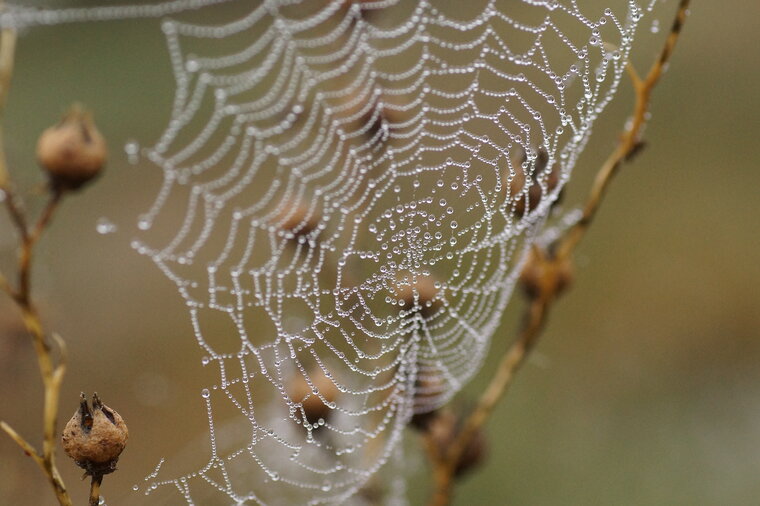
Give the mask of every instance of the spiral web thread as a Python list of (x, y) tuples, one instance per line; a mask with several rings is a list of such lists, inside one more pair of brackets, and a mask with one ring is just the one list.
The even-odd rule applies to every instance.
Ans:
[[(152, 207), (139, 220), (135, 250), (150, 257), (175, 285), (186, 303), (198, 345), (205, 351), (201, 366), (218, 371), (218, 381), (201, 392), (209, 419), (210, 455), (206, 466), (176, 478), (150, 474), (144, 493), (172, 486), (190, 503), (318, 504), (339, 502), (355, 495), (391, 456), (412, 416), (430, 411), (448, 401), (479, 368), (514, 287), (525, 252), (541, 233), (599, 114), (614, 95), (630, 51), (638, 21), (648, 8), (632, 0), (598, 2), (577, 0), (435, 1), (431, 0), (325, 1), (181, 0), (150, 5), (52, 10), (15, 6), (2, 15), (3, 26), (178, 15), (162, 23), (177, 84), (173, 110), (165, 132), (152, 148), (127, 145), (129, 156), (144, 155), (163, 171), (163, 184)], [(208, 13), (227, 21), (198, 23)]]

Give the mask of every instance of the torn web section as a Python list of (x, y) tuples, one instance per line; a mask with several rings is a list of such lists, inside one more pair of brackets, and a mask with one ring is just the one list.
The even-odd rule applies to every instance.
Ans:
[[(208, 467), (179, 478), (157, 476), (155, 484), (176, 486), (189, 501), (213, 496), (267, 503), (334, 502), (356, 492), (385, 461), (413, 412), (423, 413), (444, 404), (476, 372), (511, 293), (523, 255), (544, 222), (590, 132), (593, 121), (615, 91), (633, 28), (628, 10), (583, 13), (574, 2), (486, 2), (467, 4), (386, 1), (363, 4), (321, 2), (237, 4), (226, 24), (204, 26), (168, 21), (164, 25), (178, 87), (172, 119), (164, 135), (146, 155), (163, 169), (165, 181), (154, 206), (139, 220), (145, 235), (137, 250), (150, 256), (177, 285), (188, 306), (197, 341), (206, 352), (205, 365), (219, 370), (219, 381), (204, 391), (213, 439)], [(219, 440), (228, 418), (240, 420), (238, 440), (227, 430), (224, 445)]]

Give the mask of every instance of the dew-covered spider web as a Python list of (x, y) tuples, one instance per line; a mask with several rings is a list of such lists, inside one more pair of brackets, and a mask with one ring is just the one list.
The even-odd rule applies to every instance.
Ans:
[[(185, 302), (197, 342), (205, 355), (198, 367), (215, 370), (217, 379), (199, 394), (208, 416), (210, 439), (207, 465), (170, 477), (157, 468), (140, 492), (172, 487), (189, 503), (335, 504), (354, 496), (399, 449), (403, 431), (414, 414), (425, 413), (449, 401), (478, 370), (513, 290), (526, 252), (541, 234), (601, 111), (614, 98), (641, 18), (654, 5), (630, 0), (380, 0), (376, 1), (274, 0), (178, 0), (120, 7), (55, 8), (43, 3), (13, 6), (2, 17), (4, 26), (171, 16), (162, 23), (176, 83), (174, 105), (164, 133), (154, 144), (126, 146), (130, 157), (144, 157), (163, 172), (154, 204), (140, 216), (135, 251), (150, 257), (175, 286)], [(219, 428), (233, 418), (243, 428), (236, 437), (224, 437)], [(214, 23), (203, 22), (205, 12), (214, 11)]]

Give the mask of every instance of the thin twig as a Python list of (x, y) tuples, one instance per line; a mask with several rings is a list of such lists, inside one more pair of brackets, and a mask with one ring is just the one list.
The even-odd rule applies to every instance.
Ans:
[[(4, 201), (9, 210), (14, 225), (18, 227), (19, 223), (16, 212), (12, 193), (9, 187), (9, 177), (4, 149), (2, 115), (4, 111), (14, 66), (16, 41), (17, 37), (15, 30), (5, 29), (0, 32), (0, 199)], [(14, 293), (4, 276), (0, 273), (0, 287), (9, 294)], [(0, 12), (4, 9), (4, 1), (0, 0)], [(27, 228), (23, 225), (24, 233)]]
[[(57, 362), (47, 341), (40, 317), (31, 298), (31, 262), (35, 245), (50, 222), (61, 198), (60, 192), (54, 191), (33, 229), (28, 228), (25, 214), (19, 198), (14, 193), (7, 168), (2, 133), (2, 119), (13, 70), (16, 40), (16, 32), (10, 28), (0, 31), (0, 190), (12, 222), (18, 231), (21, 242), (18, 263), (18, 286), (14, 289), (5, 276), (0, 275), (0, 288), (11, 296), (21, 311), (24, 323), (32, 339), (44, 388), (43, 427), (42, 453), (37, 450), (15, 430), (3, 421), (0, 426), (40, 468), (48, 479), (61, 506), (71, 506), (72, 502), (55, 462), (56, 434), (60, 389), (66, 369), (66, 353), (64, 341), (58, 335), (52, 335), (61, 352)], [(0, 11), (4, 3), (0, 0)]]
[[(17, 37), (16, 31), (12, 29), (5, 29), (0, 32), (0, 111), (4, 110), (5, 105), (7, 98), (14, 66), (15, 54), (15, 49)], [(0, 190), (6, 189), (9, 179), (2, 139), (2, 122), (0, 122)], [(4, 7), (3, 2), (0, 0), (0, 12)]]
[(629, 127), (623, 134), (616, 148), (610, 155), (597, 174), (583, 212), (582, 218), (572, 227), (568, 231), (560, 241), (557, 250), (557, 258), (569, 258), (594, 219), (604, 197), (614, 176), (622, 164), (636, 151), (640, 141), (640, 134), (647, 121), (647, 113), (649, 108), (652, 91), (659, 81), (671, 57), (686, 18), (688, 11), (690, 0), (681, 0), (669, 34), (657, 59), (650, 69), (645, 79), (640, 79), (631, 65), (628, 66), (632, 80), (636, 97), (633, 116)]
[[(525, 320), (519, 336), (507, 349), (488, 386), (479, 399), (475, 408), (467, 418), (463, 428), (452, 443), (444, 455), (429, 441), (424, 442), (433, 467), (434, 493), (429, 504), (436, 506), (446, 506), (451, 500), (455, 467), (475, 433), (481, 428), (514, 379), (516, 373), (525, 360), (539, 338), (549, 312), (561, 289), (557, 277), (564, 263), (568, 262), (595, 217), (612, 179), (623, 163), (631, 158), (641, 146), (640, 135), (646, 121), (652, 91), (658, 82), (671, 57), (688, 12), (690, 0), (681, 0), (668, 36), (657, 59), (650, 69), (645, 79), (641, 79), (631, 65), (628, 69), (636, 95), (633, 116), (628, 129), (624, 131), (618, 145), (599, 170), (588, 196), (581, 219), (558, 240), (553, 254), (543, 256), (543, 278), (537, 293), (533, 294), (527, 307)], [(530, 261), (541, 261), (534, 256)]]
[(20, 304), (24, 305), (28, 305), (31, 291), (31, 264), (34, 248), (42, 233), (49, 224), (60, 202), (62, 195), (61, 191), (57, 189), (53, 189), (48, 202), (33, 229), (27, 232), (22, 238), (22, 242), (19, 260), (19, 279), (16, 297)]
[(5, 277), (1, 272), (0, 274), (0, 290), (7, 293), (8, 294), (12, 297), (15, 297), (14, 292), (12, 288)]
[(10, 436), (22, 449), (28, 456), (30, 456), (41, 469), (46, 472), (44, 461), (38, 454), (35, 448), (29, 443), (10, 426), (5, 421), (0, 421), (0, 428)]
[(100, 486), (103, 479), (103, 475), (92, 475), (91, 480), (90, 494), (89, 501), (89, 506), (98, 506), (100, 502)]

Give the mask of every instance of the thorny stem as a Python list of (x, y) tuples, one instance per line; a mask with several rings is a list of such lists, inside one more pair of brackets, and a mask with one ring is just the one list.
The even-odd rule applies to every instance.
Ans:
[[(2, 125), (0, 121), (0, 190), (11, 219), (19, 234), (21, 244), (18, 261), (18, 286), (13, 288), (4, 275), (0, 274), (0, 288), (11, 296), (21, 311), (24, 323), (32, 339), (44, 388), (43, 427), (43, 441), (41, 453), (5, 422), (0, 422), (0, 426), (40, 468), (48, 479), (61, 506), (71, 506), (72, 502), (55, 462), (56, 430), (60, 390), (66, 367), (65, 342), (54, 333), (53, 338), (59, 348), (60, 354), (57, 360), (53, 356), (51, 347), (46, 338), (40, 317), (31, 299), (31, 263), (34, 247), (52, 218), (61, 198), (60, 192), (54, 190), (47, 205), (33, 228), (28, 228), (25, 213), (12, 188), (3, 146)], [(4, 110), (13, 70), (16, 39), (16, 32), (10, 28), (0, 31), (0, 119)], [(0, 11), (4, 3), (0, 0)]]
[(628, 67), (636, 96), (632, 119), (629, 127), (623, 133), (617, 146), (599, 170), (588, 195), (581, 219), (556, 242), (553, 255), (548, 256), (548, 268), (537, 294), (531, 296), (525, 314), (523, 326), (516, 340), (508, 347), (486, 389), (481, 395), (475, 408), (466, 419), (463, 429), (444, 453), (440, 452), (428, 436), (424, 443), (433, 467), (434, 492), (430, 502), (430, 506), (444, 506), (450, 503), (454, 481), (454, 471), (457, 463), (475, 434), (484, 424), (512, 382), (516, 373), (538, 340), (550, 310), (559, 293), (556, 275), (562, 263), (568, 261), (593, 221), (613, 178), (624, 162), (632, 158), (641, 147), (641, 132), (646, 123), (652, 91), (659, 81), (672, 55), (687, 15), (690, 0), (680, 0), (676, 15), (667, 38), (657, 58), (644, 79), (640, 78), (632, 66)]

